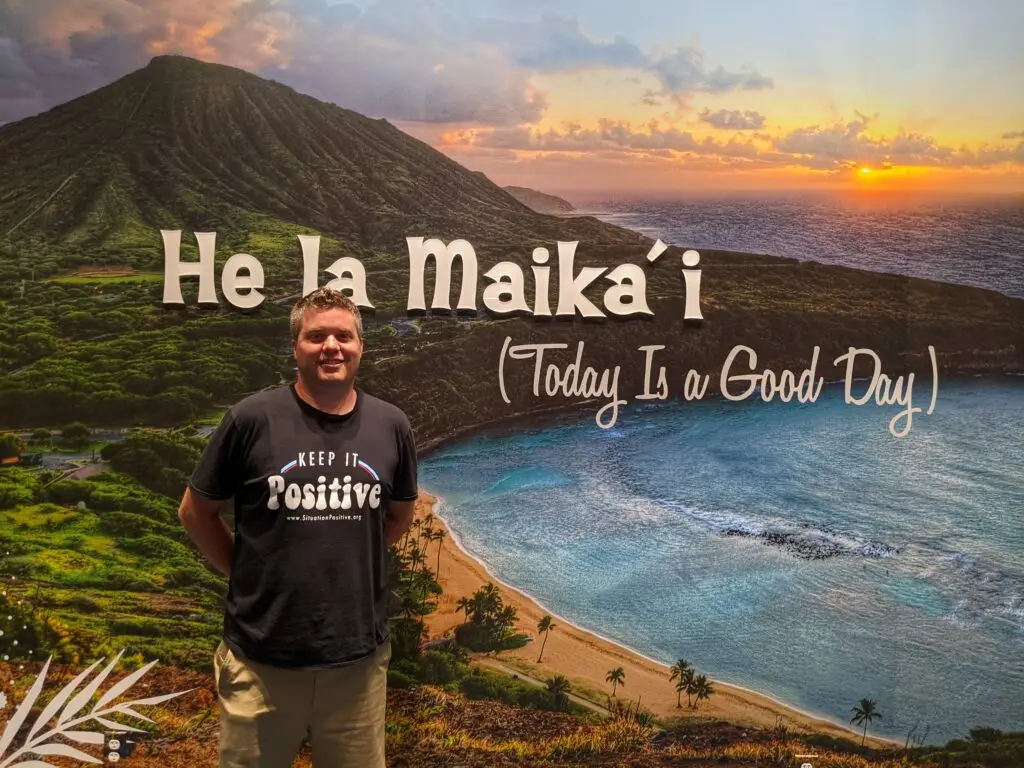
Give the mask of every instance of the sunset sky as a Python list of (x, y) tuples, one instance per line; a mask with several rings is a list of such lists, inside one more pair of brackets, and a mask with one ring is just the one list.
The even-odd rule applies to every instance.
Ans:
[(338, 3), (321, 0), (6, 0), (0, 7), (0, 123), (27, 117), (121, 77), (160, 53), (179, 53), (240, 67), (373, 117), (383, 117), (500, 184), (521, 184), (567, 195), (610, 191), (671, 194), (708, 189), (755, 189), (833, 186), (861, 188), (1024, 192), (1024, 4), (1018, 0), (918, 0), (677, 2), (589, 0), (392, 0)]

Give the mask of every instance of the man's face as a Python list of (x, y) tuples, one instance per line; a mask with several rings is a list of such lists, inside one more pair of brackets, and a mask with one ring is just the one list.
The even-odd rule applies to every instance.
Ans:
[(350, 311), (342, 309), (316, 310), (309, 309), (305, 313), (298, 337), (293, 347), (299, 375), (311, 385), (332, 383), (341, 384), (351, 384), (355, 380), (363, 350), (362, 340), (357, 336), (355, 319)]

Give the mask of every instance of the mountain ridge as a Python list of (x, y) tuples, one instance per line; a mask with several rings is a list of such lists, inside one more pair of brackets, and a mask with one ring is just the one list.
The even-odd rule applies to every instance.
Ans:
[(181, 56), (162, 55), (114, 82), (32, 117), (0, 128), (0, 236), (16, 242), (37, 233), (48, 243), (77, 247), (103, 247), (112, 252), (124, 245), (150, 244), (155, 230), (166, 227), (223, 230), (227, 241), (245, 242), (256, 218), (320, 233), (367, 252), (404, 245), (404, 237), (415, 234), (490, 242), (571, 239), (617, 244), (645, 242), (641, 236), (592, 219), (566, 222), (537, 214), (482, 174), (477, 174), (382, 119), (373, 119), (240, 69)]
[(560, 197), (531, 188), (511, 185), (502, 188), (525, 205), (539, 212), (558, 215), (571, 213), (577, 210), (570, 202)]

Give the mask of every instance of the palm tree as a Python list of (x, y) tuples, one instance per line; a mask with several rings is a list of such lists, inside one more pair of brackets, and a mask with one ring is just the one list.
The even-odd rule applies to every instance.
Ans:
[(469, 599), (467, 610), (469, 616), (469, 620), (474, 623), (481, 623), (481, 619), (486, 615), (486, 608), (483, 595), (477, 590)]
[(489, 614), (497, 610), (501, 602), (499, 590), (493, 583), (489, 582), (476, 593), (480, 596), (480, 603), (481, 609), (484, 614)]
[(681, 708), (681, 695), (684, 691), (688, 693), (688, 706), (689, 704), (689, 689), (688, 685), (686, 681), (681, 678), (676, 684), (675, 689), (677, 692), (677, 708)]
[(678, 676), (681, 683), (676, 685), (677, 695), (677, 708), (681, 707), (681, 694), (685, 687), (682, 683), (685, 672), (691, 668), (690, 664), (685, 659), (679, 658), (675, 664), (670, 669), (670, 681), (675, 680)]
[(409, 534), (412, 534), (414, 530), (418, 530), (422, 523), (422, 518), (415, 518), (410, 527), (404, 535), (404, 539), (401, 550), (402, 555), (405, 555), (408, 546), (415, 539)]
[(882, 719), (882, 714), (876, 710), (876, 704), (873, 700), (865, 699), (861, 699), (858, 705), (853, 708), (854, 716), (850, 722), (856, 724), (864, 723), (864, 731), (862, 737), (862, 747), (865, 743), (867, 726), (876, 717)]
[(688, 707), (692, 707), (690, 696), (694, 693), (697, 680), (696, 674), (693, 668), (687, 667), (682, 674), (676, 688), (677, 692), (686, 692), (688, 697)]
[(551, 615), (544, 615), (537, 626), (538, 632), (543, 634), (544, 638), (539, 656), (538, 657), (537, 663), (541, 663), (543, 653), (549, 631), (557, 626), (553, 622)]
[(515, 607), (511, 605), (504, 605), (493, 617), (495, 628), (499, 637), (503, 638), (509, 634), (515, 626), (516, 621), (518, 617), (518, 613)]
[(624, 678), (625, 676), (623, 667), (617, 667), (609, 671), (606, 677), (606, 682), (611, 682), (613, 688), (612, 695), (614, 698), (617, 685), (624, 685)]
[(456, 603), (456, 612), (462, 611), (465, 613), (464, 624), (468, 622), (473, 605), (473, 602), (471, 598), (463, 596), (458, 599)]
[(681, 678), (684, 672), (691, 667), (690, 663), (684, 659), (679, 658), (675, 664), (670, 669), (670, 681), (675, 679), (677, 676)]
[(469, 612), (473, 623), (483, 623), (484, 619), (492, 616), (498, 611), (498, 607), (501, 603), (499, 590), (491, 583), (489, 583), (479, 589), (471, 596), (469, 604)]
[(704, 674), (700, 674), (693, 682), (692, 688), (695, 696), (694, 705), (695, 709), (701, 699), (709, 699), (714, 690), (712, 685)]
[(552, 695), (557, 710), (561, 711), (563, 705), (567, 700), (571, 687), (567, 678), (562, 675), (557, 675), (547, 680), (546, 685), (547, 690)]
[(422, 524), (420, 528), (420, 531), (426, 541), (429, 541), (433, 530), (434, 518), (433, 513), (427, 513), (422, 520)]
[(441, 552), (444, 540), (447, 536), (447, 534), (443, 529), (439, 529), (432, 534), (432, 539), (438, 542), (437, 561), (437, 568), (436, 572), (439, 579), (440, 576), (440, 564)]
[(412, 549), (409, 555), (409, 559), (411, 564), (411, 570), (414, 574), (417, 570), (417, 566), (422, 565), (426, 568), (426, 556), (425, 552), (421, 551), (417, 545), (414, 543)]

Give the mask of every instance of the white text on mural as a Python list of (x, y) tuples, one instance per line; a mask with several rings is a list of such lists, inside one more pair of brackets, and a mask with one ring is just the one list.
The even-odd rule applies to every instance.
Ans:
[[(448, 242), (411, 236), (407, 240), (409, 270), (407, 311), (427, 311), (426, 286), (430, 261), (434, 267), (433, 296), (428, 310), (451, 311), (450, 298), (457, 259), (460, 273), (456, 311), (478, 311), (478, 297), (487, 311), (497, 314), (531, 314), (537, 316), (600, 318), (609, 314), (620, 317), (653, 315), (646, 298), (646, 274), (639, 264), (620, 264), (612, 268), (576, 265), (578, 241), (557, 242), (557, 264), (550, 265), (551, 255), (547, 247), (533, 248), (528, 282), (523, 266), (513, 261), (500, 261), (481, 276), (488, 281), (480, 295), (479, 263), (474, 247), (463, 238)], [(183, 305), (182, 278), (199, 278), (197, 304), (218, 304), (215, 232), (196, 232), (199, 261), (181, 260), (181, 230), (162, 230), (164, 253), (164, 305)], [(219, 272), (220, 293), (233, 306), (240, 309), (254, 309), (264, 301), (265, 275), (261, 262), (248, 253), (236, 253), (229, 257)], [(354, 256), (336, 259), (325, 271), (334, 276), (325, 286), (347, 293), (359, 308), (374, 308), (368, 293), (366, 269)], [(699, 253), (688, 249), (682, 256), (682, 281), (685, 292), (684, 320), (701, 320)], [(298, 235), (302, 256), (302, 296), (320, 287), (320, 236)], [(652, 264), (668, 249), (659, 239), (650, 250), (645, 259)], [(596, 286), (604, 286), (599, 306), (584, 293)]]
[[(622, 365), (602, 369), (587, 363), (585, 342), (578, 341), (572, 358), (567, 360), (564, 352), (570, 345), (562, 343), (512, 344), (512, 337), (505, 337), (498, 364), (499, 389), (505, 404), (511, 404), (509, 382), (517, 380), (528, 380), (531, 397), (566, 398), (585, 403), (596, 400), (601, 403), (594, 419), (601, 428), (609, 429), (618, 422), (620, 409), (630, 401), (622, 394)], [(934, 347), (928, 346), (932, 374), (931, 399), (927, 411), (914, 401), (915, 376), (913, 372), (892, 376), (884, 370), (879, 354), (870, 349), (852, 347), (831, 362), (842, 378), (830, 380), (843, 386), (843, 401), (849, 405), (901, 406), (900, 410), (889, 420), (889, 432), (896, 437), (904, 437), (911, 431), (914, 414), (931, 415), (935, 410), (938, 391), (938, 366)], [(828, 379), (818, 371), (821, 347), (813, 347), (808, 365), (801, 370), (758, 368), (756, 350), (744, 345), (736, 345), (729, 351), (717, 376), (717, 394), (729, 401), (741, 401), (756, 397), (763, 401), (815, 403)], [(667, 400), (672, 390), (679, 391), (685, 400), (699, 400), (705, 397), (713, 380), (712, 375), (689, 368), (672, 388), (670, 371), (657, 357), (665, 345), (645, 345), (636, 350), (642, 355), (642, 391), (632, 397), (635, 401)], [(527, 360), (527, 377), (514, 371), (515, 361)], [(872, 368), (869, 374), (856, 377), (857, 366), (866, 363)]]

